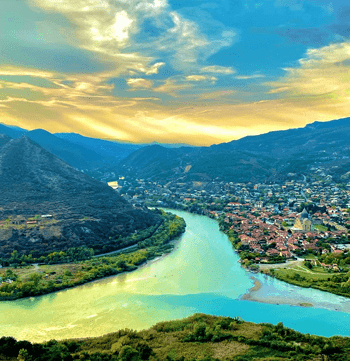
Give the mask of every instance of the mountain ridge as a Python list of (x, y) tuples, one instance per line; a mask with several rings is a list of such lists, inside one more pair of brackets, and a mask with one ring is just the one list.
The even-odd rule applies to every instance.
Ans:
[[(42, 254), (72, 247), (86, 246), (93, 247), (98, 244), (103, 248), (103, 243), (111, 238), (116, 239), (120, 236), (124, 237), (132, 233), (136, 230), (141, 230), (157, 224), (158, 220), (157, 216), (145, 209), (137, 209), (133, 207), (113, 190), (105, 184), (78, 171), (28, 138), (24, 136), (17, 139), (5, 139), (5, 143), (0, 147), (0, 186), (3, 194), (0, 200), (0, 256), (9, 256), (14, 249), (22, 253), (27, 253), (34, 249), (40, 250)], [(51, 215), (45, 220), (41, 215)]]
[[(216, 179), (225, 181), (244, 182), (279, 181), (287, 178), (289, 173), (308, 172), (312, 166), (321, 164), (325, 167), (338, 179), (350, 169), (350, 117), (327, 122), (316, 122), (309, 124), (305, 127), (280, 131), (275, 131), (255, 136), (248, 136), (237, 140), (208, 147), (201, 147), (188, 149), (184, 147), (173, 149), (173, 155), (165, 163), (162, 154), (166, 149), (158, 148), (158, 158), (150, 154), (155, 150), (148, 147), (142, 148), (139, 154), (135, 152), (122, 160), (119, 166), (120, 172), (129, 175), (134, 174), (138, 177), (149, 177), (153, 179), (211, 180)], [(136, 155), (145, 158), (153, 159), (153, 161), (142, 165)]]

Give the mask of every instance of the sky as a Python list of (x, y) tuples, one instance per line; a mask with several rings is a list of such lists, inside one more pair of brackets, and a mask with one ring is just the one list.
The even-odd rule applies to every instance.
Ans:
[(184, 143), (196, 145), (209, 145), (276, 130), (302, 127), (315, 121), (326, 121), (350, 116), (350, 5), (347, 1), (303, 0), (115, 0), (0, 0), (0, 122), (28, 129), (42, 128), (52, 132), (75, 132), (91, 137), (140, 143)]

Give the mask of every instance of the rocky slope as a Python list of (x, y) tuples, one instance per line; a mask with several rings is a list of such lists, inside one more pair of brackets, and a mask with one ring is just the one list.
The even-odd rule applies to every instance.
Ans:
[(145, 209), (135, 209), (107, 185), (91, 178), (76, 170), (26, 137), (11, 139), (3, 135), (0, 139), (0, 257), (8, 256), (15, 249), (21, 253), (28, 253), (33, 250), (41, 254), (68, 248), (86, 245), (91, 246), (102, 243), (110, 238), (114, 239), (151, 226), (157, 224), (158, 220), (157, 216)]

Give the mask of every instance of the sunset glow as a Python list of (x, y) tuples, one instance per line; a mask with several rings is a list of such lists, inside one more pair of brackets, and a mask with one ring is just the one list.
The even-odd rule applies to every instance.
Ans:
[(156, 142), (208, 145), (275, 130), (301, 127), (314, 121), (326, 121), (349, 116), (350, 102), (350, 42), (348, 28), (350, 17), (350, 7), (345, 1), (307, 0), (298, 1), (270, 0), (264, 2), (219, 0), (177, 2), (170, 0), (25, 0), (21, 1), (3, 0), (0, 27), (0, 121), (5, 124), (15, 125), (28, 129), (42, 128), (52, 132), (75, 132), (91, 137), (143, 143)]

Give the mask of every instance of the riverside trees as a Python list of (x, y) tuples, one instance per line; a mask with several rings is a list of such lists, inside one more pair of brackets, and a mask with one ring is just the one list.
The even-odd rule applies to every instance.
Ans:
[[(130, 250), (120, 254), (95, 258), (91, 259), (91, 250), (87, 248), (70, 249), (66, 252), (56, 252), (47, 256), (45, 259), (47, 266), (41, 266), (38, 273), (28, 272), (25, 268), (19, 269), (0, 269), (0, 277), (5, 281), (0, 284), (0, 300), (10, 300), (23, 297), (40, 295), (81, 284), (100, 278), (116, 274), (133, 270), (146, 261), (170, 252), (174, 248), (170, 242), (185, 231), (185, 221), (176, 215), (160, 211), (162, 219), (162, 223), (156, 230), (152, 230), (152, 235), (138, 243), (138, 251)], [(54, 262), (60, 263), (68, 259), (71, 263), (67, 264), (53, 265)], [(86, 256), (90, 258), (82, 261), (78, 258)]]

